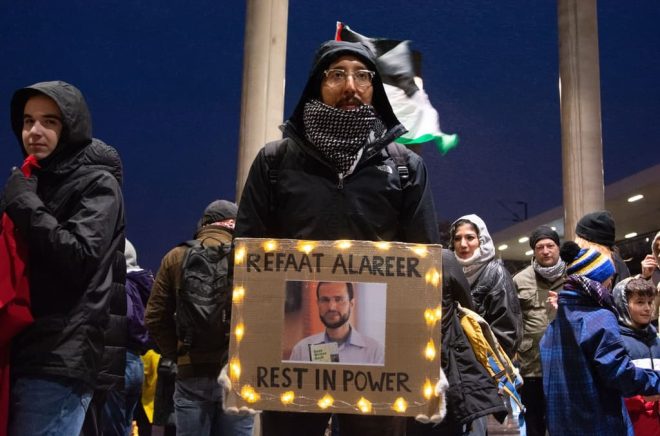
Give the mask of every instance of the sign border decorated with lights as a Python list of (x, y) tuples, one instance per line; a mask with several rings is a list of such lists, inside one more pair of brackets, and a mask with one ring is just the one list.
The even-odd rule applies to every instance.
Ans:
[[(440, 370), (440, 332), (442, 285), (442, 247), (438, 245), (359, 241), (310, 241), (283, 239), (238, 238), (235, 242), (234, 280), (228, 374), (232, 387), (225, 400), (227, 408), (246, 407), (257, 410), (268, 410), (406, 416), (431, 416), (437, 413), (440, 402), (435, 390)], [(291, 280), (313, 281), (380, 282), (387, 284), (385, 351), (385, 364), (381, 366), (331, 363), (281, 361), (281, 336), (283, 327), (286, 282)], [(356, 384), (356, 377), (365, 382)]]

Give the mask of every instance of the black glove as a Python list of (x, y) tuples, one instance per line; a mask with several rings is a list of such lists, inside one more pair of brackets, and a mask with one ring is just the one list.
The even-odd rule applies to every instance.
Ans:
[(12, 170), (4, 189), (3, 199), (4, 204), (8, 209), (10, 206), (18, 196), (26, 192), (36, 193), (37, 187), (37, 178), (33, 176), (26, 178), (18, 167), (14, 167)]
[(175, 361), (161, 356), (157, 367), (157, 371), (158, 377), (171, 378), (176, 377), (177, 370), (177, 366)]

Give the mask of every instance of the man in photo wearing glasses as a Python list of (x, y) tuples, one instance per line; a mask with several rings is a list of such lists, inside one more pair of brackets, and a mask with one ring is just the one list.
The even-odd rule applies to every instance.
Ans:
[[(365, 44), (340, 41), (327, 41), (318, 48), (306, 86), (292, 115), (282, 127), (283, 139), (266, 145), (259, 153), (252, 164), (240, 201), (234, 237), (339, 240), (395, 241), (415, 243), (437, 243), (439, 239), (436, 217), (427, 170), (421, 157), (393, 141), (406, 131), (395, 115), (386, 95), (382, 80), (376, 68), (374, 53)], [(330, 414), (264, 411), (261, 416), (263, 436), (298, 434), (320, 436), (324, 434)], [(405, 417), (336, 414), (342, 434), (397, 436), (405, 434)]]
[(304, 338), (294, 346), (289, 361), (316, 361), (384, 365), (384, 350), (382, 344), (370, 337), (359, 333), (349, 322), (355, 304), (353, 284), (349, 282), (319, 282), (316, 289), (319, 317), (326, 328), (323, 332)]

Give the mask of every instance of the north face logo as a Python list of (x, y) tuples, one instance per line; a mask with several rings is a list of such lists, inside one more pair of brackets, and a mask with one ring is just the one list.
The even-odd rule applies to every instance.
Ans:
[(382, 166), (377, 166), (378, 169), (384, 172), (391, 174), (393, 174), (393, 172), (392, 168), (386, 165), (380, 165)]

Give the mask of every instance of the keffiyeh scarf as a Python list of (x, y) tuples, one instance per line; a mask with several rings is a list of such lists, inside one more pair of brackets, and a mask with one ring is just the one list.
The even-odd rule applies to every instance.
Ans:
[(304, 108), (303, 121), (307, 138), (335, 167), (339, 173), (346, 174), (354, 164), (360, 150), (366, 143), (382, 137), (386, 130), (385, 125), (376, 114), (373, 106), (363, 105), (351, 110), (338, 109), (327, 105), (316, 99), (306, 103)]

